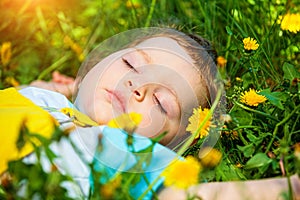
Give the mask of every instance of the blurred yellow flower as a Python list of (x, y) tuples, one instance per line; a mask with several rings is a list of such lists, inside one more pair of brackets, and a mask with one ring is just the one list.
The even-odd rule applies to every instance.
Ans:
[(88, 127), (92, 126), (96, 126), (100, 125), (91, 119), (86, 115), (82, 113), (74, 108), (70, 108), (66, 107), (67, 108), (62, 108), (60, 111), (71, 118), (72, 118), (74, 124), (79, 125), (77, 126)]
[(257, 50), (259, 46), (260, 45), (256, 43), (258, 42), (254, 39), (249, 37), (243, 39), (244, 48), (247, 50)]
[(228, 114), (223, 114), (220, 116), (220, 120), (225, 123), (228, 123), (232, 121), (232, 119), (230, 115)]
[(68, 36), (65, 36), (64, 38), (64, 42), (66, 46), (70, 47), (73, 51), (74, 52), (75, 52), (79, 60), (79, 61), (83, 61), (85, 57), (83, 51), (81, 47)]
[(237, 82), (242, 82), (243, 80), (239, 77), (237, 77), (235, 78)]
[(220, 161), (222, 157), (222, 153), (216, 149), (209, 147), (204, 147), (204, 148), (200, 150), (198, 155), (201, 163), (204, 167), (215, 167)]
[[(189, 124), (186, 130), (193, 134), (193, 133), (197, 132), (200, 126), (206, 117), (209, 113), (209, 109), (205, 108), (202, 110), (201, 106), (197, 108), (194, 108), (193, 110), (193, 114), (189, 119)], [(201, 138), (207, 136), (210, 126), (212, 125), (211, 118), (207, 120), (197, 134), (195, 138)]]
[(225, 67), (227, 62), (227, 60), (222, 56), (218, 56), (217, 59), (217, 65), (221, 67)]
[(119, 174), (118, 176), (111, 180), (107, 183), (103, 185), (100, 189), (101, 198), (102, 196), (105, 199), (112, 199), (116, 189), (121, 185), (121, 182), (122, 178)]
[(11, 76), (9, 76), (5, 78), (5, 82), (9, 84), (10, 86), (17, 87), (20, 85), (18, 81), (13, 77)]
[(165, 186), (174, 186), (178, 188), (185, 189), (186, 189), (190, 186), (197, 184), (198, 182), (199, 173), (201, 172), (202, 168), (201, 164), (199, 163), (197, 159), (192, 156), (188, 156), (183, 160), (178, 160), (174, 161), (162, 172), (161, 176), (165, 178), (164, 183)]
[(128, 133), (133, 133), (134, 131), (137, 127), (141, 121), (142, 119), (142, 115), (138, 113), (132, 112), (130, 113), (124, 113), (117, 117), (109, 121), (108, 126), (112, 128), (117, 128), (125, 130)]
[(300, 143), (299, 142), (295, 144), (294, 149), (294, 154), (295, 158), (299, 161), (297, 162), (300, 162)]
[(281, 23), (281, 29), (283, 30), (287, 30), (291, 32), (296, 34), (296, 33), (300, 31), (300, 15), (299, 13), (295, 14), (293, 14), (287, 13), (287, 14), (283, 16)]
[(241, 163), (237, 163), (235, 166), (238, 168), (241, 168), (242, 166), (242, 164)]
[(1, 46), (0, 52), (1, 56), (1, 59), (2, 65), (6, 66), (10, 61), (12, 55), (11, 48), (11, 42), (4, 42)]
[(126, 3), (126, 7), (129, 9), (133, 8), (136, 9), (141, 7), (141, 4), (139, 0), (127, 0)]
[[(36, 138), (30, 137), (30, 138), (25, 135), (20, 135), (21, 130), (27, 129), (31, 133), (35, 133), (47, 138), (50, 138), (55, 128), (58, 123), (49, 113), (33, 103), (28, 99), (23, 96), (14, 88), (9, 88), (4, 90), (0, 90), (0, 125), (1, 129), (0, 134), (1, 141), (0, 150), (1, 159), (0, 160), (0, 174), (7, 169), (7, 164), (10, 160), (14, 160), (19, 159), (25, 156), (33, 151), (33, 147), (32, 142), (36, 145), (40, 145), (40, 142)], [(18, 147), (17, 144), (18, 141), (23, 141), (18, 143)]]
[(249, 91), (245, 91), (241, 96), (240, 98), (242, 103), (244, 103), (250, 106), (259, 106), (257, 105), (264, 102), (268, 99), (265, 96), (257, 94), (257, 92), (253, 89), (252, 90), (251, 87)]

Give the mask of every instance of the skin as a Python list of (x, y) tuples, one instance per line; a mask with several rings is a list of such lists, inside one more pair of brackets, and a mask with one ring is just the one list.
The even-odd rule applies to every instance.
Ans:
[(205, 90), (201, 80), (197, 71), (193, 64), (193, 60), (187, 53), (175, 40), (165, 37), (156, 37), (145, 40), (134, 47), (122, 50), (110, 55), (97, 64), (85, 77), (79, 87), (79, 91), (75, 104), (79, 110), (87, 115), (100, 124), (107, 124), (109, 121), (122, 113), (136, 112), (142, 114), (142, 121), (136, 132), (147, 137), (155, 137), (167, 130), (168, 132), (161, 142), (163, 145), (167, 145), (172, 139), (179, 137), (185, 134), (185, 129), (187, 122), (187, 116), (191, 115), (192, 108), (198, 106), (198, 101)]
[(49, 82), (44, 81), (40, 80), (37, 80), (30, 83), (30, 86), (32, 86), (41, 88), (58, 92), (64, 95), (69, 98), (72, 96), (72, 91), (74, 91), (74, 79), (65, 75), (61, 74), (58, 71), (54, 71), (52, 74), (52, 80)]
[[(287, 199), (285, 198), (289, 191), (288, 181), (287, 178), (270, 178), (268, 179), (245, 181), (218, 182), (206, 183), (201, 184), (188, 188), (187, 191), (170, 187), (163, 189), (160, 193), (158, 199), (163, 200), (173, 199), (176, 200), (183, 200), (187, 199), (187, 196), (196, 196), (206, 200), (212, 199), (217, 200), (239, 200), (243, 199), (260, 200), (266, 200), (264, 199), (272, 200)], [(300, 181), (298, 175), (292, 175), (291, 178), (291, 188), (293, 192), (293, 199), (298, 200), (300, 199)]]

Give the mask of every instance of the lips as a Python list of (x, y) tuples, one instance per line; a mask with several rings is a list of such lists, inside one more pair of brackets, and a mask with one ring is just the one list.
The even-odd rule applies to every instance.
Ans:
[(118, 91), (114, 90), (110, 90), (106, 89), (107, 94), (108, 98), (108, 99), (112, 105), (114, 109), (116, 109), (121, 112), (124, 113), (125, 113), (126, 109), (126, 105), (125, 101), (126, 103), (124, 96)]

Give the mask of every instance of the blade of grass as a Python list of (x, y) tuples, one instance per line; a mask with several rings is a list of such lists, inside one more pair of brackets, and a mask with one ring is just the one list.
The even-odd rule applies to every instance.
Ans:
[(62, 57), (55, 62), (50, 66), (41, 72), (37, 79), (40, 80), (44, 79), (46, 75), (47, 75), (53, 71), (59, 68), (64, 63), (72, 57), (73, 56), (69, 53), (70, 54), (67, 54)]
[(150, 26), (150, 24), (152, 18), (156, 3), (156, 0), (152, 0), (151, 2), (150, 9), (149, 13), (146, 19), (145, 25), (143, 26), (148, 27)]

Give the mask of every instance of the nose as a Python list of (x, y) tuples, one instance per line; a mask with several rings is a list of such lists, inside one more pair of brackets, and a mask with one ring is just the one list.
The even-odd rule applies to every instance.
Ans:
[(132, 82), (134, 81), (128, 80), (126, 84), (127, 86), (130, 90), (131, 91), (134, 98), (136, 100), (140, 102), (143, 101), (146, 95), (147, 90), (146, 86), (140, 86), (135, 83)]
[(133, 95), (136, 100), (140, 102), (143, 101), (146, 95), (146, 89), (144, 88), (141, 88), (133, 90)]

